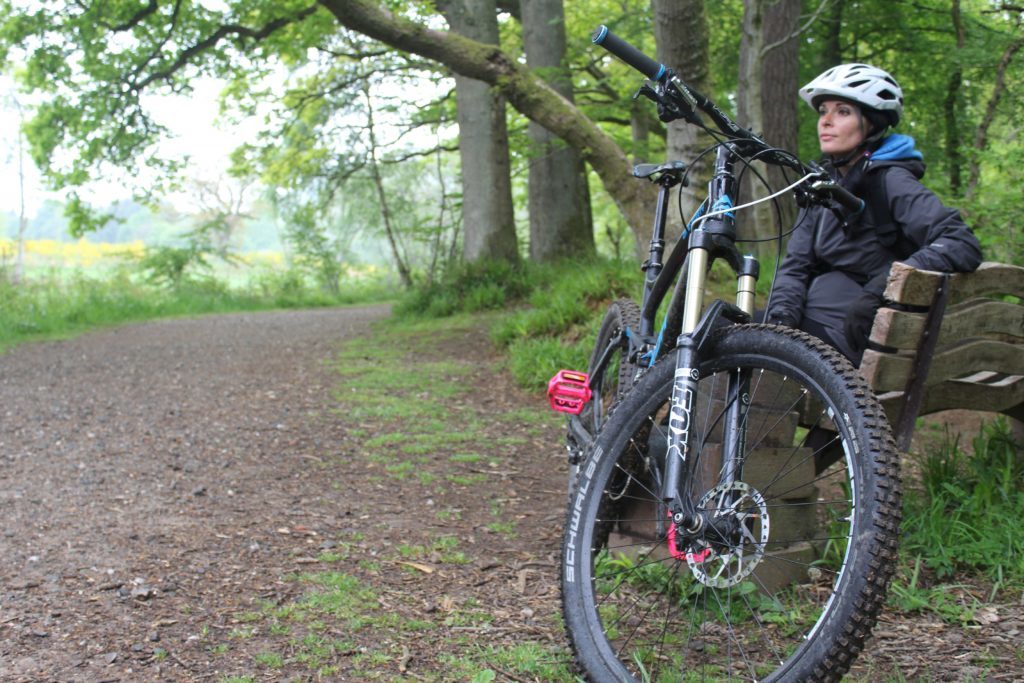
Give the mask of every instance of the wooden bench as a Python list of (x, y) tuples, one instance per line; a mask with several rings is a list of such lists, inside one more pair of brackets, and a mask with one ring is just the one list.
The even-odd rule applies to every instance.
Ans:
[[(908, 451), (917, 416), (957, 408), (1002, 413), (1024, 421), (1024, 268), (985, 262), (975, 273), (950, 275), (916, 269), (902, 264), (894, 264), (884, 296), (909, 310), (880, 309), (874, 322), (870, 340), (885, 351), (867, 350), (859, 367), (886, 409), (901, 451)], [(751, 403), (749, 421), (771, 425), (770, 431), (757, 437), (762, 452), (778, 448), (793, 463), (781, 479), (777, 469), (763, 473), (751, 468), (744, 471), (744, 480), (777, 502), (773, 510), (772, 527), (786, 528), (792, 543), (773, 546), (770, 555), (778, 561), (759, 564), (755, 581), (769, 593), (790, 583), (806, 581), (808, 565), (821, 554), (821, 519), (807, 513), (821, 494), (814, 484), (821, 469), (834, 462), (842, 448), (828, 425), (821, 425), (822, 405), (800, 400), (798, 391), (782, 377), (773, 378), (768, 372), (759, 392), (769, 400), (766, 404)], [(653, 484), (631, 479), (635, 494), (626, 489), (612, 544), (640, 552), (651, 546), (654, 558), (664, 557), (667, 552), (654, 528), (655, 507), (641, 502)], [(697, 476), (707, 482), (716, 482), (720, 468), (721, 424), (706, 435)], [(665, 459), (665, 440), (656, 436), (648, 443), (648, 454), (656, 461)], [(707, 400), (719, 406), (709, 411), (715, 415), (728, 400), (723, 382)], [(753, 418), (760, 410), (769, 415), (767, 419)], [(779, 400), (788, 391), (793, 392), (792, 400)], [(779, 412), (779, 405), (798, 408)]]
[(974, 274), (949, 274), (919, 270), (898, 262), (892, 268), (884, 296), (908, 310), (881, 308), (877, 314), (870, 337), (872, 345), (886, 350), (866, 350), (859, 369), (881, 400), (887, 412), (900, 450), (908, 451), (917, 416), (957, 408), (1006, 414), (1024, 422), (1024, 268), (986, 261)]

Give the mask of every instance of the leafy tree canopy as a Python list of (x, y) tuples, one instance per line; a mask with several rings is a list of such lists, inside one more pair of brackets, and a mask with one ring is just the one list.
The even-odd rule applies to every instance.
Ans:
[[(156, 143), (165, 133), (145, 107), (148, 93), (188, 93), (197, 76), (215, 76), (229, 81), (224, 104), (237, 114), (267, 116), (267, 137), (236, 154), (237, 171), (261, 175), (267, 182), (325, 204), (368, 163), (363, 93), (369, 88), (392, 125), (382, 162), (403, 162), (415, 154), (452, 144), (449, 69), (494, 55), (466, 41), (437, 46), (422, 37), (445, 26), (433, 3), (423, 0), (225, 0), (218, 2), (115, 0), (56, 3), (0, 0), (0, 59), (21, 62), (24, 85), (48, 96), (27, 129), (34, 159), (57, 186), (72, 189), (117, 167), (136, 177), (143, 166), (159, 169), (168, 178), (180, 170), (179, 160), (158, 158)], [(900, 131), (915, 135), (929, 165), (928, 183), (968, 209), (975, 223), (992, 224), (1012, 215), (1004, 187), (1019, 187), (1021, 143), (1018, 129), (1024, 107), (1020, 46), (1024, 38), (1019, 3), (981, 0), (805, 0), (805, 19), (826, 3), (825, 12), (801, 36), (801, 82), (837, 61), (868, 61), (894, 72), (907, 93), (907, 118)], [(651, 54), (654, 50), (649, 3), (641, 0), (588, 0), (565, 4), (570, 63), (579, 107), (622, 151), (632, 153), (628, 98), (638, 85), (637, 75), (590, 46), (585, 37), (597, 23), (604, 23)], [(707, 3), (710, 28), (712, 95), (728, 108), (734, 97), (744, 1), (737, 0)], [(474, 66), (498, 88), (511, 91), (520, 111), (537, 104), (538, 91), (514, 70), (522, 61), (517, 22), (506, 14), (501, 21), (504, 57)], [(616, 179), (598, 165), (600, 139), (582, 133), (569, 143), (587, 150), (588, 160), (608, 184)], [(364, 12), (385, 45), (347, 28), (355, 11)], [(812, 112), (804, 107), (802, 150), (804, 157), (816, 156)], [(90, 216), (72, 194), (71, 208), (80, 228), (90, 227)], [(427, 125), (432, 144), (413, 143), (407, 132)], [(659, 124), (654, 122), (652, 159), (660, 152)], [(449, 66), (394, 48), (394, 44), (447, 62)], [(529, 159), (524, 143), (513, 138), (519, 158)], [(570, 130), (576, 127), (548, 111), (549, 119)], [(621, 209), (634, 198), (613, 194)], [(514, 132), (523, 129), (521, 117), (510, 117)], [(156, 185), (136, 189), (156, 194), (165, 188)], [(498, 3), (515, 14), (515, 2)], [(280, 86), (279, 74), (287, 74), (287, 87)], [(1011, 248), (1005, 258), (1021, 256)]]

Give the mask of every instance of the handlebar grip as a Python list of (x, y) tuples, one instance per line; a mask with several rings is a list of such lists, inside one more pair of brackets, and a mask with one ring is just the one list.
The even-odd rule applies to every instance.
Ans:
[(842, 206), (855, 214), (863, 210), (865, 205), (863, 200), (858, 197), (839, 185), (834, 185), (830, 191), (831, 197)]
[(660, 80), (667, 70), (665, 66), (646, 55), (629, 43), (613, 33), (605, 25), (601, 25), (592, 33), (592, 42), (604, 48), (630, 66), (639, 71), (652, 80)]

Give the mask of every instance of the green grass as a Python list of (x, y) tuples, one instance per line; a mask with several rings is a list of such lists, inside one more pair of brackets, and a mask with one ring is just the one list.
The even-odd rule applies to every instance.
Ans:
[(1024, 445), (1015, 442), (1012, 432), (1003, 418), (983, 427), (981, 432), (973, 441), (973, 454), (967, 454), (960, 446), (959, 437), (948, 436), (942, 445), (920, 457), (921, 478), (919, 484), (912, 483), (905, 497), (903, 551), (908, 558), (919, 559), (940, 579), (944, 580), (964, 571), (981, 574), (997, 584), (1024, 585), (1024, 535), (1020, 521), (1024, 516)]
[(281, 668), (284, 664), (284, 659), (282, 655), (272, 652), (260, 652), (254, 658), (257, 663), (268, 668)]
[(467, 654), (459, 656), (448, 654), (442, 656), (441, 660), (450, 676), (455, 680), (463, 680), (475, 683), (488, 683), (492, 681), (506, 680), (506, 676), (499, 672), (516, 672), (524, 679), (551, 682), (574, 682), (580, 680), (567, 665), (564, 655), (559, 648), (537, 643), (526, 643), (510, 647), (477, 646)]
[(302, 580), (313, 585), (318, 589), (308, 595), (300, 602), (301, 606), (309, 611), (328, 615), (341, 620), (358, 620), (364, 617), (367, 613), (376, 611), (379, 607), (376, 594), (372, 589), (353, 576), (339, 572), (326, 572), (318, 574), (305, 575)]
[(909, 483), (904, 499), (904, 518), (900, 568), (889, 592), (889, 606), (905, 613), (925, 612), (934, 614), (949, 623), (964, 625), (977, 623), (985, 606), (980, 597), (995, 601), (1001, 593), (1012, 596), (1024, 586), (1024, 527), (1019, 523), (1024, 517), (1024, 446), (1016, 442), (1006, 421), (1001, 418), (985, 426), (973, 441), (971, 454), (962, 448), (959, 437), (948, 434), (938, 446), (919, 456), (920, 478)]
[(270, 273), (255, 273), (247, 284), (230, 287), (221, 281), (211, 278), (185, 280), (173, 287), (155, 285), (146, 281), (131, 269), (122, 268), (105, 277), (92, 277), (79, 273), (68, 276), (29, 280), (14, 287), (0, 271), (0, 353), (21, 342), (68, 337), (93, 329), (159, 318), (190, 316), (203, 314), (337, 305), (386, 300), (388, 296), (379, 282), (345, 287), (343, 295), (333, 297), (300, 282)]

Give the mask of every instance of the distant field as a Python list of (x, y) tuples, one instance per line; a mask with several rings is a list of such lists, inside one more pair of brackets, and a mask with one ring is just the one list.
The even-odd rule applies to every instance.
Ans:
[[(73, 242), (63, 242), (51, 239), (26, 240), (24, 259), (26, 276), (53, 276), (62, 273), (77, 273), (99, 276), (105, 275), (118, 268), (130, 266), (145, 255), (147, 247), (142, 241), (121, 243), (93, 242), (83, 238)], [(278, 251), (259, 251), (234, 255), (232, 263), (222, 262), (215, 265), (215, 275), (231, 280), (232, 274), (249, 266), (269, 268), (283, 267), (287, 261), (285, 255)], [(15, 240), (0, 238), (0, 269), (13, 266), (16, 253)]]

